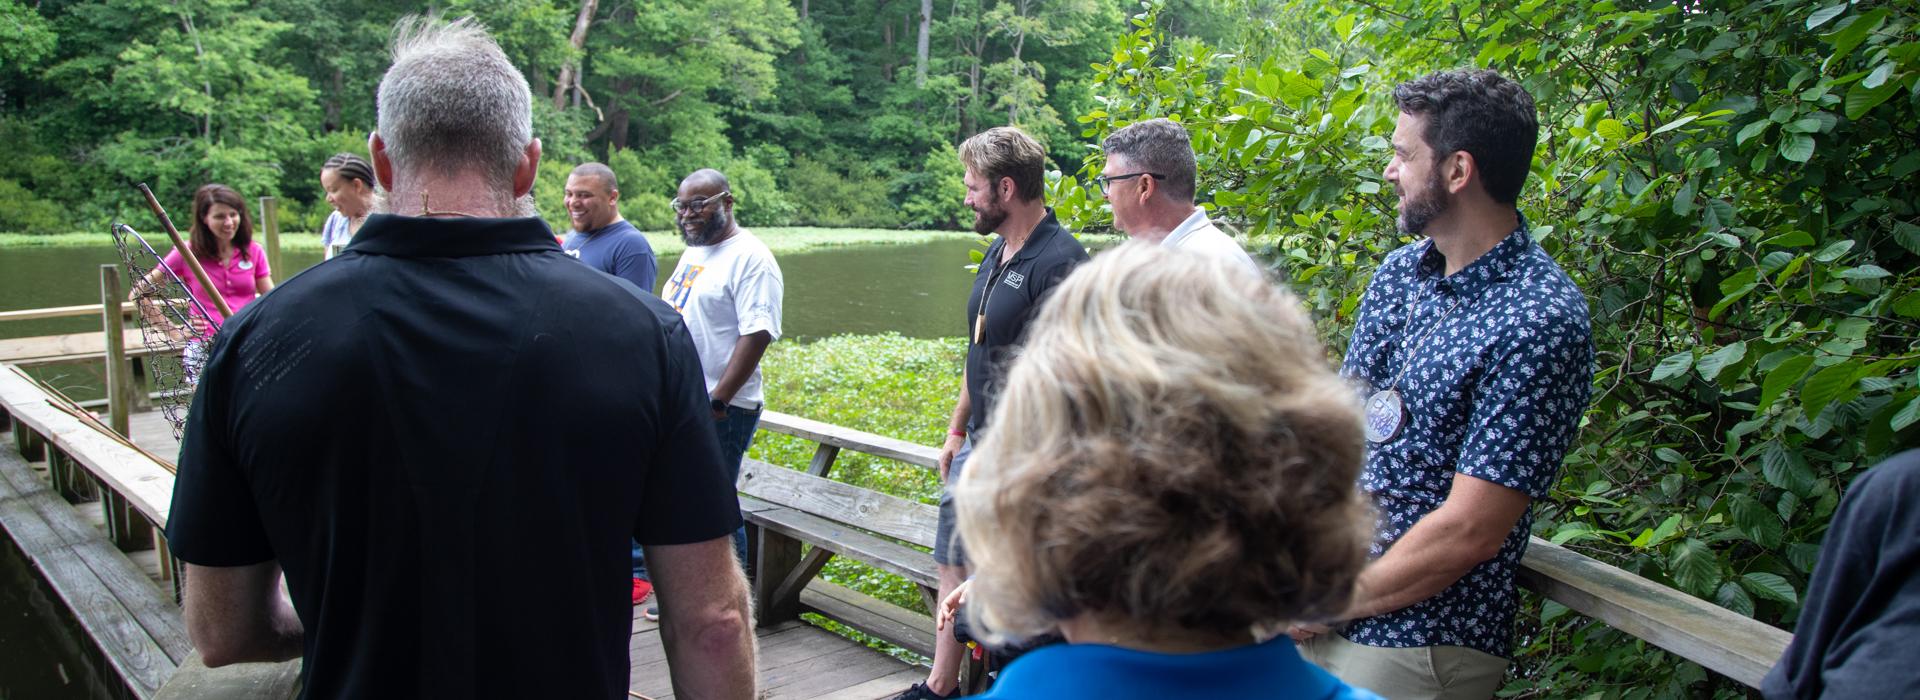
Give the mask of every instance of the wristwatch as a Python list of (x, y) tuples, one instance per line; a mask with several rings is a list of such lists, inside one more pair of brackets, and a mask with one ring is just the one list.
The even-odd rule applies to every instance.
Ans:
[(729, 405), (728, 402), (717, 398), (710, 399), (710, 408), (715, 412), (725, 412)]

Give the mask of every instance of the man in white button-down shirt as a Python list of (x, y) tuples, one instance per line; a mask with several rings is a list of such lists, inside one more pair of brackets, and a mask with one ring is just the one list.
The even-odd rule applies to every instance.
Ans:
[(1103, 144), (1107, 164), (1097, 182), (1113, 211), (1115, 227), (1135, 239), (1155, 242), (1167, 248), (1178, 248), (1231, 258), (1259, 273), (1260, 267), (1232, 237), (1217, 228), (1194, 202), (1197, 167), (1188, 132), (1180, 124), (1163, 118), (1135, 123), (1112, 133)]

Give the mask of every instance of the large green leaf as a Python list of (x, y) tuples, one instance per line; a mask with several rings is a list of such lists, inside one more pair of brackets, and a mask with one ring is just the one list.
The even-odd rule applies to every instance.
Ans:
[(1762, 392), (1755, 410), (1756, 414), (1764, 412), (1787, 390), (1799, 382), (1813, 363), (1813, 359), (1810, 355), (1800, 354), (1783, 361), (1764, 377), (1762, 384)]
[(1784, 577), (1769, 572), (1750, 572), (1741, 576), (1740, 582), (1742, 587), (1759, 597), (1791, 605), (1798, 602), (1798, 595), (1794, 588)]
[(1723, 369), (1741, 361), (1746, 356), (1746, 342), (1740, 341), (1723, 347), (1700, 358), (1695, 364), (1695, 368), (1704, 380), (1713, 381)]
[(1752, 617), (1755, 612), (1755, 604), (1751, 597), (1736, 583), (1730, 581), (1720, 585), (1715, 592), (1714, 601), (1722, 607), (1746, 617)]
[(1805, 27), (1810, 30), (1818, 28), (1846, 11), (1850, 6), (1850, 2), (1842, 2), (1814, 11), (1805, 22)]
[(1920, 395), (1911, 400), (1890, 418), (1890, 426), (1892, 430), (1897, 431), (1903, 430), (1920, 420)]
[(1816, 146), (1814, 137), (1808, 134), (1795, 133), (1786, 135), (1779, 143), (1778, 151), (1782, 157), (1790, 161), (1802, 163), (1808, 162), (1815, 153)]
[(1818, 416), (1826, 406), (1835, 401), (1851, 399), (1855, 384), (1865, 371), (1859, 360), (1850, 360), (1820, 370), (1809, 377), (1801, 392), (1802, 404), (1809, 417)]
[(1654, 369), (1651, 377), (1652, 381), (1660, 381), (1683, 374), (1692, 366), (1693, 356), (1691, 350), (1670, 355), (1659, 362)]
[(1698, 594), (1711, 590), (1720, 578), (1720, 564), (1714, 552), (1703, 542), (1697, 539), (1688, 538), (1675, 545), (1672, 549), (1669, 560), (1669, 569), (1675, 581), (1682, 589)]
[(1734, 517), (1734, 522), (1754, 543), (1764, 547), (1771, 548), (1779, 546), (1784, 533), (1784, 528), (1778, 516), (1764, 505), (1749, 497), (1741, 496), (1735, 498), (1730, 509)]
[(1899, 81), (1891, 81), (1869, 88), (1864, 82), (1856, 84), (1849, 88), (1844, 100), (1844, 110), (1849, 119), (1858, 120), (1896, 94), (1902, 86)]

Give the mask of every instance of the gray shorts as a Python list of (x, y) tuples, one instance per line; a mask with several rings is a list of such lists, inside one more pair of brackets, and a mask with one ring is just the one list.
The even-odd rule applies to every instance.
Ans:
[(969, 436), (957, 451), (949, 467), (947, 483), (939, 500), (939, 511), (933, 557), (937, 564), (953, 566), (966, 566), (966, 556), (957, 528), (951, 486), (959, 477), (966, 462), (970, 457), (974, 445)]

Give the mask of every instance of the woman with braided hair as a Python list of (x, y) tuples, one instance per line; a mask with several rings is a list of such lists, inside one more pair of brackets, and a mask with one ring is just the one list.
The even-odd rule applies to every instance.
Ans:
[(320, 172), (320, 179), (328, 202), (335, 210), (327, 219), (322, 228), (323, 258), (330, 258), (348, 243), (373, 210), (377, 194), (373, 172), (367, 161), (353, 154), (341, 152), (328, 159)]

